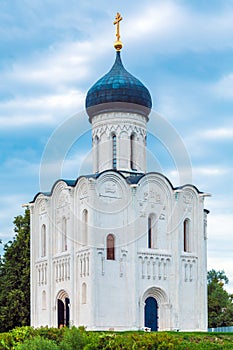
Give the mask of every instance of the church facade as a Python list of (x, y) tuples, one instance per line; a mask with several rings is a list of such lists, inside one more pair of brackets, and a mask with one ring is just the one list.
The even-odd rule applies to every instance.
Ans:
[(59, 327), (63, 325), (85, 326), (89, 330), (136, 330), (148, 328), (154, 331), (160, 330), (205, 331), (207, 327), (207, 295), (206, 228), (208, 211), (204, 209), (204, 194), (191, 184), (175, 188), (164, 175), (154, 172), (146, 173), (146, 127), (152, 105), (150, 93), (141, 82), (125, 70), (121, 60), (119, 39), (115, 63), (109, 72), (94, 84), (87, 94), (86, 101), (86, 109), (92, 129), (93, 174), (80, 176), (77, 180), (57, 180), (50, 193), (39, 193), (29, 205), (31, 214), (31, 323), (33, 327), (46, 326)]

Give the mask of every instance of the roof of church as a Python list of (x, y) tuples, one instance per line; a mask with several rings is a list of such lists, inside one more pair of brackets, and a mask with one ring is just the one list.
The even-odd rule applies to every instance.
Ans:
[[(117, 107), (116, 103), (128, 103), (132, 105), (137, 105), (143, 107), (145, 116), (149, 114), (152, 106), (151, 96), (147, 88), (143, 85), (141, 81), (128, 72), (124, 67), (121, 60), (120, 51), (117, 51), (115, 61), (112, 67), (109, 72), (97, 81), (89, 90), (86, 97), (86, 106), (87, 112), (90, 117), (90, 122), (93, 115), (103, 112), (106, 108), (105, 104), (111, 103), (112, 110), (115, 111)], [(111, 111), (111, 107), (109, 106), (107, 111)], [(99, 107), (95, 108), (93, 113), (93, 107)], [(102, 105), (104, 109), (102, 112)]]
[(76, 179), (71, 180), (61, 179), (57, 180), (54, 184), (50, 192), (38, 192), (30, 203), (34, 203), (38, 196), (40, 195), (51, 196), (56, 185), (58, 183), (61, 181), (65, 182), (67, 186), (74, 187), (75, 187), (81, 178), (91, 178), (96, 179), (102, 175), (103, 174), (109, 172), (114, 172), (118, 174), (130, 185), (138, 184), (139, 180), (148, 175), (156, 175), (160, 176), (166, 180), (169, 184), (172, 190), (181, 190), (186, 187), (191, 187), (195, 190), (200, 194), (204, 193), (201, 191), (195, 186), (191, 184), (186, 184), (181, 186), (175, 187), (172, 184), (168, 178), (164, 175), (160, 173), (156, 172), (142, 173), (137, 173), (123, 172), (116, 170), (110, 169), (104, 171), (100, 173), (86, 175), (82, 175)]

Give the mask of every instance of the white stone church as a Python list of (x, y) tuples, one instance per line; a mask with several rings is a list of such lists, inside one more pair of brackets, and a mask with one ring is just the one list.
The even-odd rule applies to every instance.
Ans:
[(174, 188), (170, 181), (162, 174), (155, 172), (146, 173), (146, 128), (152, 105), (150, 93), (145, 86), (125, 69), (122, 63), (120, 53), (121, 46), (119, 39), (116, 43), (116, 60), (110, 71), (93, 85), (86, 95), (86, 109), (92, 128), (93, 174), (81, 176), (75, 180), (58, 180), (49, 193), (38, 193), (29, 205), (31, 214), (31, 325), (35, 327), (44, 326), (59, 327), (65, 325), (85, 326), (89, 330), (139, 330), (145, 327), (155, 331), (160, 330), (207, 331), (207, 304), (206, 221), (208, 211), (204, 209), (204, 194), (194, 186), (189, 184)]

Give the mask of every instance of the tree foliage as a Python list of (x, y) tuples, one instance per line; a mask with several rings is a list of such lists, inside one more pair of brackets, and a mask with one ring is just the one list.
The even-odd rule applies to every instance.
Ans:
[(14, 230), (16, 234), (13, 240), (8, 242), (4, 247), (4, 253), (0, 261), (0, 331), (3, 332), (18, 326), (29, 325), (30, 321), (30, 214), (28, 208), (23, 215), (15, 216), (14, 223), (15, 227)]
[(213, 269), (209, 271), (208, 270), (207, 279), (208, 285), (213, 282), (215, 283), (219, 283), (219, 282), (227, 284), (230, 282), (225, 274), (224, 270), (218, 271), (217, 271)]
[(223, 270), (219, 271), (213, 270), (209, 271), (207, 276), (208, 286), (208, 323), (209, 327), (216, 327), (233, 326), (233, 310), (232, 295), (228, 294), (226, 290), (224, 289), (224, 285), (228, 283), (228, 279)]

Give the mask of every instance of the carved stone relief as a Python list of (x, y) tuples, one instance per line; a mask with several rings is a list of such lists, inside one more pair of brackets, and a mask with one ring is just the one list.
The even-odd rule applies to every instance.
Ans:
[(68, 191), (62, 191), (59, 197), (57, 208), (61, 208), (69, 204), (70, 204), (70, 200), (69, 195), (67, 192)]
[(104, 181), (100, 186), (99, 191), (99, 196), (103, 201), (110, 202), (118, 200), (122, 198), (122, 191), (119, 185), (115, 182), (111, 180), (106, 180), (108, 181)]

